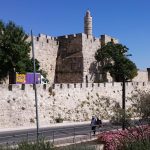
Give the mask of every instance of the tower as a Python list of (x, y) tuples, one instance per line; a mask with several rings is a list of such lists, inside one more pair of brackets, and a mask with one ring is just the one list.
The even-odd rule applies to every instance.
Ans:
[(92, 19), (89, 9), (88, 11), (87, 9), (86, 14), (84, 18), (84, 33), (88, 35), (92, 35)]

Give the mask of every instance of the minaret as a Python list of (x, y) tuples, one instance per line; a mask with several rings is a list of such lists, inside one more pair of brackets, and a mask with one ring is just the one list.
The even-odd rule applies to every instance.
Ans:
[(84, 33), (88, 35), (92, 35), (92, 18), (90, 14), (90, 11), (88, 10), (87, 9), (86, 14), (84, 18)]

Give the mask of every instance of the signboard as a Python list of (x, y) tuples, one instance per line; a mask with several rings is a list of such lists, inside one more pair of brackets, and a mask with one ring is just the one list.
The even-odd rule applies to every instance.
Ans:
[[(30, 73), (22, 74), (16, 73), (16, 84), (34, 84), (34, 73)], [(41, 74), (40, 73), (36, 73), (35, 76), (35, 80), (36, 84), (41, 84)]]
[[(27, 73), (26, 76), (26, 84), (34, 84), (34, 73)], [(40, 73), (36, 73), (35, 76), (35, 80), (36, 84), (40, 84), (41, 82), (41, 74)]]
[(16, 84), (25, 84), (26, 82), (26, 75), (24, 74), (18, 74), (17, 72), (16, 77)]

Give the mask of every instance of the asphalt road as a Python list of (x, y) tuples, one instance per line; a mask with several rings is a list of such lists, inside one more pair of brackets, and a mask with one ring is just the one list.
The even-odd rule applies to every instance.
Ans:
[[(70, 125), (58, 126), (42, 128), (39, 129), (39, 139), (43, 138), (46, 140), (52, 141), (55, 145), (56, 141), (61, 141), (61, 140), (65, 143), (66, 142), (68, 141), (63, 141), (63, 140), (67, 140), (66, 139), (74, 142), (74, 138), (75, 139), (78, 137), (83, 138), (81, 137), (91, 138), (92, 134), (91, 128), (89, 123), (85, 124)], [(27, 129), (23, 130), (16, 130), (10, 131), (0, 132), (0, 145), (7, 145), (5, 144), (11, 145), (15, 145), (23, 141), (35, 141), (37, 137), (37, 134), (36, 129)], [(103, 123), (103, 125), (101, 128), (97, 128), (97, 132), (109, 131), (115, 129), (121, 129), (121, 126), (116, 126), (106, 122), (107, 123)], [(136, 125), (138, 125), (139, 124), (139, 120), (131, 120), (130, 123)], [(141, 121), (140, 124), (148, 124), (147, 123), (147, 121)]]
[[(58, 139), (63, 139), (80, 136), (88, 136), (90, 137), (92, 133), (91, 128), (89, 124), (84, 124), (80, 125), (70, 125), (58, 127), (54, 127), (40, 128), (39, 131), (39, 138), (45, 137), (43, 139), (50, 140), (53, 142), (60, 140)], [(37, 136), (37, 134), (36, 129), (27, 129), (23, 130), (16, 130), (12, 131), (0, 132), (0, 145), (4, 145), (6, 144), (10, 145), (18, 143), (24, 141), (35, 141)], [(108, 123), (104, 123), (102, 128), (97, 128), (98, 131), (96, 132), (100, 132), (114, 129), (119, 127), (114, 126), (116, 127), (110, 126), (110, 124)]]
[[(54, 146), (55, 144), (57, 145), (61, 140), (62, 142), (62, 144), (67, 143), (68, 143), (69, 140), (74, 143), (78, 137), (80, 141), (85, 137), (87, 141), (87, 139), (91, 139), (92, 133), (91, 128), (89, 123), (86, 124), (78, 124), (70, 125), (58, 126), (42, 128), (39, 129), (39, 139), (45, 138), (43, 139), (53, 142)], [(37, 133), (35, 128), (33, 129), (17, 130), (1, 132), (0, 130), (0, 145), (15, 145), (23, 141), (36, 141), (37, 137)], [(97, 133), (103, 132), (104, 131), (108, 131), (116, 129), (121, 129), (121, 126), (116, 126), (111, 124), (107, 122), (103, 123), (103, 124), (101, 128), (97, 128)], [(148, 124), (148, 122), (143, 120), (140, 121), (135, 119), (130, 121), (130, 125), (141, 125)]]

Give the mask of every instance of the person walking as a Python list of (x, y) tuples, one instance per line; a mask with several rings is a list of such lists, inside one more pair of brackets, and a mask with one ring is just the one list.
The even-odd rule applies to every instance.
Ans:
[(93, 135), (95, 135), (96, 131), (97, 119), (95, 116), (92, 116), (91, 123), (91, 130), (93, 131)]
[(100, 120), (97, 116), (97, 124), (98, 128), (102, 127), (102, 123), (101, 118)]

